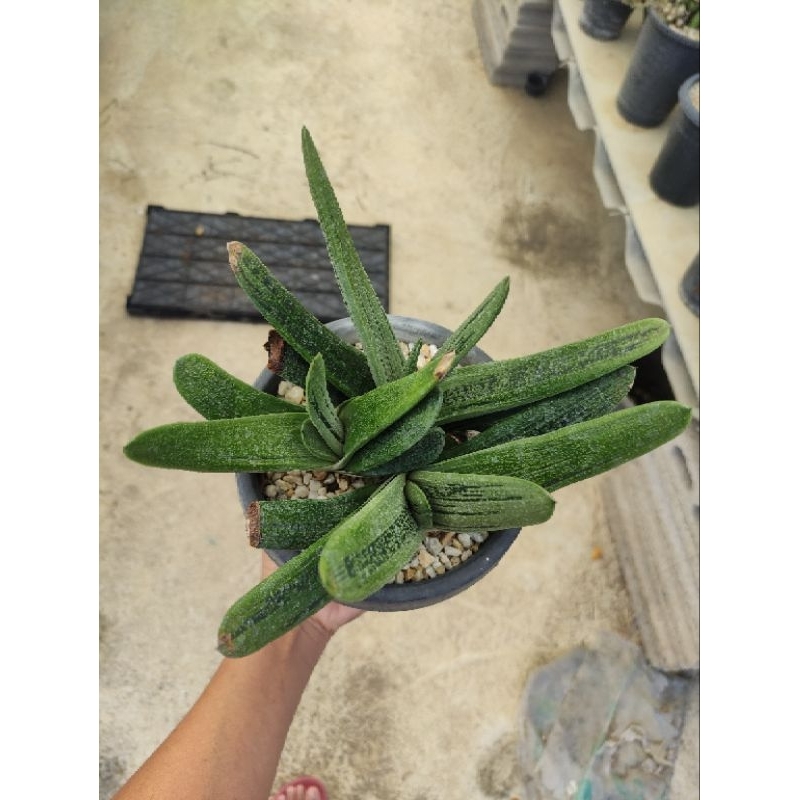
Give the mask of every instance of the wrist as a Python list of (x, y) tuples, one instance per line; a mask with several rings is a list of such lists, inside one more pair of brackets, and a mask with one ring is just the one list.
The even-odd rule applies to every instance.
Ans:
[(315, 617), (310, 617), (302, 622), (297, 628), (298, 635), (303, 644), (312, 650), (317, 652), (317, 656), (321, 655), (323, 650), (334, 634), (335, 630), (329, 628), (323, 624), (320, 620)]

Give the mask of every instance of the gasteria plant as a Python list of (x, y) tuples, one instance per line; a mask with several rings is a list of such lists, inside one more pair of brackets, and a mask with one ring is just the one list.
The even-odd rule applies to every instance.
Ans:
[[(219, 649), (225, 656), (246, 656), (278, 637), (334, 599), (357, 604), (386, 584), (417, 550), (428, 530), (491, 531), (546, 522), (554, 511), (552, 491), (600, 473), (654, 449), (680, 433), (689, 423), (691, 409), (670, 400), (615, 411), (631, 386), (635, 370), (629, 364), (662, 345), (670, 330), (662, 319), (643, 319), (577, 342), (520, 358), (470, 365), (458, 365), (496, 319), (509, 291), (508, 279), (501, 280), (421, 370), (416, 368), (420, 341), (405, 358), (362, 265), (311, 136), (304, 127), (302, 147), (307, 177), (338, 283), (362, 347), (347, 344), (302, 307), (249, 248), (238, 242), (228, 243), (230, 265), (240, 285), (275, 331), (270, 337), (283, 377), (305, 386), (306, 404), (296, 405), (252, 387), (198, 354), (185, 355), (175, 364), (174, 381), (179, 392), (206, 420), (168, 424), (139, 433), (125, 448), (126, 456), (145, 465), (206, 472), (337, 471), (372, 479), (365, 487), (330, 499), (263, 500), (252, 503), (247, 514), (252, 545), (301, 551), (242, 597), (226, 613), (219, 630)], [(468, 439), (461, 434), (466, 430), (479, 432)]]

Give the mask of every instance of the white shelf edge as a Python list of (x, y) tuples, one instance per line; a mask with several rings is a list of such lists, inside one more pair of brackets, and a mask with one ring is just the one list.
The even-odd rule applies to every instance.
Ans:
[(629, 215), (626, 212), (625, 217), (626, 230), (625, 263), (632, 281), (639, 297), (645, 302), (663, 307), (663, 303), (660, 293), (634, 225)]
[(567, 65), (569, 74), (568, 93), (567, 100), (577, 128), (582, 131), (594, 129), (596, 125), (595, 119), (581, 76), (580, 70), (574, 60), (568, 60)]
[(595, 145), (593, 167), (593, 172), (604, 206), (608, 209), (612, 209), (627, 214), (627, 210), (622, 192), (617, 181), (609, 158), (601, 137), (595, 131)]

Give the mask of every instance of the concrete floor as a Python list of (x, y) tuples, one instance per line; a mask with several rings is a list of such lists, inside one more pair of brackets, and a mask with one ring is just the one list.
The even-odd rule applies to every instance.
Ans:
[[(228, 606), (259, 578), (259, 557), (247, 544), (232, 476), (168, 472), (142, 467), (123, 458), (122, 445), (149, 425), (196, 417), (171, 385), (172, 364), (182, 353), (201, 352), (243, 379), (252, 380), (264, 366), (264, 327), (254, 324), (133, 318), (124, 311), (139, 255), (148, 203), (176, 209), (300, 219), (314, 216), (300, 153), (300, 126), (310, 127), (349, 223), (391, 225), (391, 311), (455, 326), (502, 276), (511, 275), (511, 293), (501, 317), (480, 345), (495, 358), (512, 357), (568, 341), (660, 311), (639, 301), (623, 264), (624, 226), (603, 209), (591, 172), (593, 140), (576, 130), (566, 104), (566, 76), (557, 75), (547, 96), (537, 99), (487, 83), (467, 1), (288, 3), (105, 0), (101, 5), (101, 596), (101, 797), (108, 798), (168, 734), (203, 688), (221, 657), (215, 651), (216, 627)], [(333, 798), (398, 798), (408, 800), (522, 796), (516, 757), (521, 692), (529, 672), (573, 647), (594, 630), (611, 630), (636, 640), (629, 601), (611, 547), (596, 478), (557, 492), (558, 508), (550, 523), (525, 530), (501, 565), (474, 588), (438, 607), (395, 614), (367, 614), (337, 635), (314, 674), (289, 735), (278, 778), (309, 772), (325, 778)], [(596, 546), (606, 557), (591, 559)]]

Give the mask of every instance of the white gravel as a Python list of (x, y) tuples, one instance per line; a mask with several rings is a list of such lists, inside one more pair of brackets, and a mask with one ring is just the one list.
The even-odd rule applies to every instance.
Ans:
[[(401, 584), (406, 582), (433, 579), (458, 566), (473, 555), (489, 535), (485, 532), (428, 531), (417, 552), (389, 583)], [(277, 500), (308, 499), (324, 500), (364, 486), (369, 482), (377, 482), (379, 479), (368, 479), (343, 473), (317, 470), (313, 471), (269, 472), (264, 475), (263, 494), (265, 498)]]

